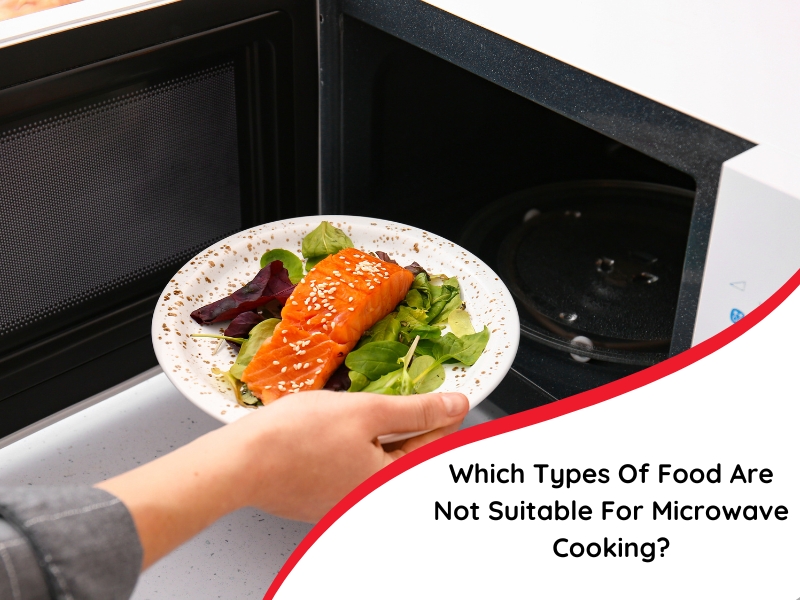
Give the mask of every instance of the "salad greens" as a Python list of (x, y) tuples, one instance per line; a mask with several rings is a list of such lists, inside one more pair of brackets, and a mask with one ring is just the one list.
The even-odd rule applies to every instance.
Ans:
[(263, 406), (259, 398), (250, 393), (246, 385), (231, 374), (230, 371), (222, 371), (217, 368), (212, 368), (212, 373), (222, 377), (233, 390), (238, 404), (243, 406), (252, 408), (258, 406)]
[(262, 405), (259, 399), (250, 393), (246, 385), (241, 382), (242, 374), (262, 344), (273, 335), (275, 327), (280, 323), (280, 319), (272, 318), (261, 321), (250, 330), (248, 338), (231, 338), (227, 336), (208, 334), (193, 334), (193, 337), (209, 337), (232, 341), (241, 344), (241, 348), (235, 362), (228, 371), (222, 371), (217, 368), (212, 369), (213, 373), (224, 378), (233, 390), (239, 404), (248, 407)]
[(459, 338), (452, 333), (448, 333), (438, 340), (424, 340), (418, 345), (417, 352), (424, 355), (429, 355), (443, 363), (460, 363), (469, 366), (475, 363), (482, 353), (489, 339), (489, 329), (485, 327), (481, 332), (463, 336)]
[(349, 237), (341, 230), (335, 227), (330, 223), (326, 221), (322, 221), (320, 225), (314, 230), (305, 236), (302, 242), (301, 252), (306, 261), (306, 272), (310, 271), (315, 265), (328, 256), (336, 253), (346, 248), (350, 248), (354, 247), (353, 243)]
[(445, 372), (443, 366), (430, 356), (423, 355), (415, 358), (409, 370), (409, 374), (414, 382), (414, 393), (427, 393), (436, 390), (444, 382), (445, 376)]
[(281, 261), (285, 269), (287, 269), (288, 275), (291, 282), (296, 285), (303, 278), (303, 265), (300, 259), (293, 253), (287, 250), (281, 249), (273, 249), (263, 254), (260, 260), (260, 265), (262, 269), (275, 260)]
[(243, 372), (250, 362), (263, 342), (272, 336), (275, 328), (281, 319), (273, 318), (264, 320), (253, 328), (250, 332), (248, 339), (243, 343), (236, 360), (234, 364), (229, 371), (231, 375), (240, 380)]
[[(348, 391), (359, 391), (398, 395), (430, 392), (439, 388), (445, 379), (444, 364), (457, 363), (470, 366), (475, 363), (485, 348), (490, 336), (488, 328), (476, 333), (461, 299), (459, 283), (456, 278), (432, 278), (424, 270), (416, 275), (411, 288), (397, 309), (379, 321), (363, 335), (356, 349), (350, 353), (344, 363), (350, 370), (351, 385)], [(443, 335), (446, 325), (451, 331)]]
[(459, 308), (450, 312), (447, 322), (452, 332), (458, 337), (474, 334), (475, 332), (468, 313), (463, 308)]
[(372, 328), (366, 332), (359, 341), (357, 348), (359, 348), (366, 344), (371, 342), (388, 341), (396, 341), (399, 336), (401, 327), (397, 312), (392, 312), (372, 326)]
[(350, 371), (348, 375), (351, 381), (351, 386), (349, 387), (348, 392), (358, 392), (363, 390), (371, 381), (364, 375), (356, 371)]
[(374, 381), (382, 376), (399, 368), (399, 362), (408, 352), (408, 346), (397, 341), (374, 341), (366, 344), (360, 348), (349, 353), (345, 361), (347, 367), (366, 376), (370, 380)]
[(408, 370), (414, 355), (415, 348), (419, 339), (417, 338), (407, 350), (402, 357), (397, 360), (397, 364), (392, 372), (387, 373), (375, 381), (368, 384), (362, 391), (390, 395), (410, 395), (414, 393), (414, 385)]

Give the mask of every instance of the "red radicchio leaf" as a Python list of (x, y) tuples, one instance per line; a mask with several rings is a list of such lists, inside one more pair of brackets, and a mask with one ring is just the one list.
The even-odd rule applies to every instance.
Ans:
[(376, 251), (375, 254), (382, 261), (397, 265), (398, 263), (390, 257), (387, 253), (380, 251)]
[(282, 262), (275, 260), (260, 270), (253, 280), (227, 297), (192, 312), (190, 316), (200, 325), (229, 320), (242, 313), (250, 311), (276, 298), (283, 306), (295, 287), (290, 281), (287, 270), (283, 266)]
[[(252, 328), (265, 319), (256, 312), (250, 311), (236, 316), (225, 330), (224, 335), (228, 337), (239, 338), (244, 338), (248, 336)], [(227, 342), (233, 349), (240, 349), (240, 344), (228, 340)]]
[[(410, 265), (403, 268), (409, 271), (416, 277), (419, 273), (423, 273), (428, 274), (426, 270), (416, 262), (414, 262)], [(386, 253), (382, 251), (376, 251), (375, 254), (380, 260), (397, 265), (399, 264), (394, 260)]]
[(274, 299), (260, 306), (255, 311), (265, 319), (272, 318), (281, 318), (282, 309), (284, 303), (280, 302), (276, 299)]
[(415, 261), (411, 264), (403, 268), (413, 273), (412, 274), (416, 277), (419, 273), (423, 273), (428, 274), (426, 270)]

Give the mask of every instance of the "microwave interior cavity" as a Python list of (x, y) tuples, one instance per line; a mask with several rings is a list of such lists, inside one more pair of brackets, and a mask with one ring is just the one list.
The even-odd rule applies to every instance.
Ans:
[(342, 54), (341, 189), (337, 198), (339, 211), (407, 222), (459, 242), (488, 263), (503, 279), (516, 298), (524, 336), (514, 371), (502, 386), (523, 385), (523, 390), (500, 389), (492, 398), (508, 410), (518, 409), (505, 401), (522, 396), (529, 408), (531, 396), (539, 394), (539, 404), (605, 383), (665, 359), (670, 352), (697, 185), (693, 176), (630, 146), (357, 19), (344, 18)]

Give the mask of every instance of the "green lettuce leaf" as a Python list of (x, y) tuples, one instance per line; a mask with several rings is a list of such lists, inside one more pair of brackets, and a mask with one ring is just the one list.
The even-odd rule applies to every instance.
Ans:
[(463, 308), (458, 308), (449, 313), (448, 324), (451, 330), (459, 339), (465, 335), (470, 335), (476, 333), (472, 324), (469, 314)]
[(440, 286), (430, 286), (435, 295), (428, 313), (428, 324), (446, 323), (450, 313), (461, 306), (462, 302), (459, 292), (459, 284), (456, 278), (454, 277), (447, 280)]
[(366, 344), (360, 348), (349, 353), (345, 360), (346, 366), (352, 370), (362, 374), (372, 381), (377, 380), (385, 375), (401, 368), (399, 360), (407, 354), (409, 348), (400, 342), (394, 341), (379, 341)]
[(357, 392), (361, 391), (370, 384), (370, 380), (366, 376), (361, 373), (355, 371), (350, 371), (348, 374), (351, 384), (347, 392)]
[(416, 352), (421, 355), (429, 355), (441, 363), (450, 362), (458, 362), (467, 366), (473, 365), (484, 351), (490, 336), (488, 328), (484, 327), (483, 331), (469, 335), (465, 335), (459, 338), (452, 333), (448, 333), (437, 340), (421, 340), (417, 347)]
[(354, 247), (352, 240), (341, 230), (335, 227), (330, 223), (326, 221), (322, 221), (318, 227), (306, 235), (302, 241), (301, 252), (306, 261), (306, 271), (308, 271), (323, 259), (344, 249)]
[(303, 265), (301, 260), (293, 253), (287, 250), (281, 249), (273, 249), (263, 254), (260, 260), (260, 265), (262, 269), (275, 260), (280, 260), (288, 272), (290, 281), (295, 285), (303, 278)]
[(431, 356), (417, 356), (413, 361), (409, 370), (409, 375), (412, 379), (415, 393), (422, 394), (431, 392), (439, 388), (445, 380), (445, 373), (443, 365)]
[(359, 342), (358, 347), (359, 348), (370, 342), (387, 341), (397, 341), (400, 333), (401, 326), (396, 311), (388, 315), (379, 321), (374, 325), (364, 334)]
[(250, 331), (249, 336), (242, 344), (241, 348), (234, 364), (230, 368), (229, 373), (238, 380), (240, 380), (245, 369), (249, 364), (264, 341), (272, 336), (275, 328), (281, 319), (274, 318), (263, 320)]
[(376, 393), (390, 395), (400, 395), (400, 384), (402, 379), (403, 371), (399, 369), (381, 377), (375, 381), (370, 382), (367, 386), (362, 389), (363, 392)]

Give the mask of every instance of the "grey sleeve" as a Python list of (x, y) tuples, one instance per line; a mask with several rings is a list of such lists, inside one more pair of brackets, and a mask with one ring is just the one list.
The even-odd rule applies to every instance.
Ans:
[(4, 520), (0, 519), (0, 598), (12, 600), (48, 600), (50, 596), (43, 573), (39, 567), (38, 562), (28, 541)]
[(107, 492), (86, 486), (64, 487), (30, 487), (0, 487), (0, 598), (18, 600), (113, 600), (130, 598), (139, 574), (142, 560), (142, 549), (131, 515), (121, 501)]

